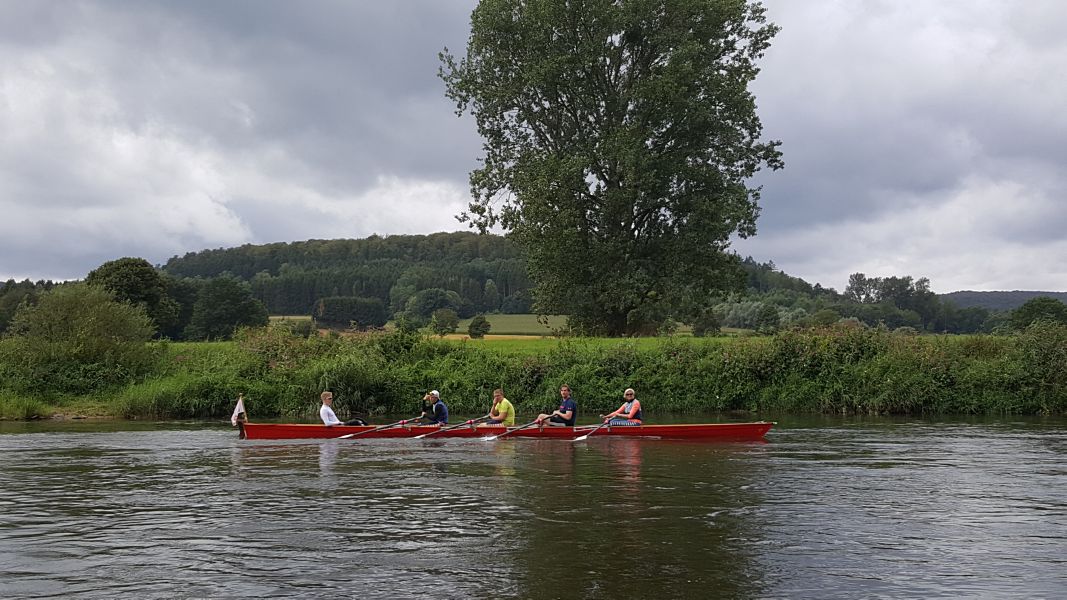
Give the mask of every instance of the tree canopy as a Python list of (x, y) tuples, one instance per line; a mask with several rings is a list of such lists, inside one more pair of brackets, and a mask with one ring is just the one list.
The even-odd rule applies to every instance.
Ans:
[(157, 332), (168, 330), (175, 326), (179, 321), (182, 308), (178, 301), (168, 296), (168, 279), (143, 258), (125, 257), (107, 262), (90, 272), (85, 279), (87, 284), (102, 287), (112, 292), (117, 300), (145, 307), (147, 313), (155, 325)]
[(1067, 324), (1067, 305), (1053, 298), (1045, 296), (1040, 296), (1031, 299), (1014, 311), (1011, 316), (1012, 326), (1017, 329), (1024, 329), (1035, 322), (1043, 320)]
[(483, 232), (499, 224), (525, 249), (540, 312), (571, 315), (572, 325), (582, 331), (616, 335), (641, 332), (716, 290), (739, 287), (743, 280), (736, 257), (725, 252), (731, 235), (754, 235), (760, 190), (747, 182), (761, 167), (781, 168), (778, 142), (761, 141), (762, 127), (748, 85), (759, 71), (755, 65), (779, 28), (766, 22), (762, 5), (736, 0), (646, 0), (640, 1), (482, 0), (471, 16), (472, 28), (464, 59), (443, 51), (441, 74), (460, 114), (469, 108), (485, 141), (483, 165), (469, 176), (475, 198), (461, 217)]
[(262, 302), (253, 298), (249, 285), (231, 277), (220, 277), (207, 281), (199, 291), (185, 335), (188, 339), (203, 340), (229, 339), (238, 327), (267, 325), (268, 321), (268, 313)]

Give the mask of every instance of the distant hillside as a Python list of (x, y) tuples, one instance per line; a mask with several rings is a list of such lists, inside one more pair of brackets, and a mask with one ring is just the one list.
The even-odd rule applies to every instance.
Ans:
[(308, 315), (319, 298), (331, 296), (357, 296), (381, 299), (393, 312), (403, 309), (406, 301), (419, 290), (438, 288), (456, 292), (462, 299), (460, 317), (467, 317), (479, 311), (529, 312), (529, 282), (524, 262), (515, 246), (505, 237), (462, 232), (421, 235), (372, 236), (365, 239), (313, 240), (201, 251), (171, 258), (163, 269), (174, 277), (207, 278), (230, 274), (250, 282), (254, 296), (264, 302), (272, 315)]
[(951, 301), (961, 308), (976, 307), (1002, 311), (1014, 310), (1032, 298), (1042, 296), (1048, 296), (1067, 303), (1067, 292), (1029, 291), (958, 291), (940, 295), (941, 299)]

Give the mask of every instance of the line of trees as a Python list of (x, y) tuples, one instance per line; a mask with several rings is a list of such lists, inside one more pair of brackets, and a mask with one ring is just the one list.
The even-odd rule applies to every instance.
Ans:
[[(389, 238), (376, 238), (375, 246), (395, 258), (385, 258), (367, 251), (353, 252), (355, 264), (327, 268), (315, 261), (321, 241), (289, 244), (286, 257), (300, 264), (281, 264), (278, 274), (260, 273), (245, 282), (230, 269), (261, 253), (257, 246), (205, 251), (212, 260), (189, 270), (184, 259), (173, 258), (162, 271), (140, 258), (124, 258), (106, 263), (86, 275), (87, 284), (108, 289), (121, 301), (144, 307), (154, 326), (154, 336), (177, 340), (226, 338), (237, 325), (263, 323), (267, 314), (311, 315), (325, 327), (380, 328), (388, 319), (397, 319), (409, 327), (428, 326), (437, 310), (450, 310), (463, 319), (490, 312), (531, 313), (532, 291), (524, 274), (525, 264), (502, 236), (454, 233), (429, 236), (400, 236), (399, 247), (430, 249), (464, 262), (416, 261), (430, 256), (409, 253), (410, 262), (400, 262)], [(673, 317), (694, 327), (698, 334), (712, 334), (722, 326), (769, 332), (794, 326), (828, 325), (843, 319), (874, 326), (932, 332), (973, 333), (1018, 326), (1010, 311), (996, 311), (974, 306), (962, 308), (930, 291), (930, 280), (908, 276), (871, 277), (855, 272), (843, 294), (783, 273), (771, 262), (760, 263), (749, 257), (738, 261), (746, 275), (746, 292), (716, 297)], [(7, 329), (20, 304), (34, 305), (40, 296), (62, 283), (10, 280), (0, 284), (0, 333)], [(492, 248), (489, 260), (477, 253), (449, 250), (449, 239), (456, 248)], [(344, 240), (328, 247), (360, 248), (365, 240)], [(472, 245), (470, 238), (487, 237), (491, 242)], [(353, 281), (374, 282), (373, 288), (357, 286)], [(178, 277), (173, 274), (197, 271), (196, 277)], [(416, 243), (422, 237), (436, 239), (434, 244)], [(222, 271), (209, 271), (206, 264)]]
[(747, 257), (742, 263), (748, 278), (747, 294), (728, 296), (713, 308), (721, 326), (763, 330), (793, 326), (828, 325), (843, 319), (871, 326), (884, 325), (890, 329), (909, 328), (917, 331), (959, 333), (989, 332), (1011, 326), (1009, 311), (996, 311), (974, 306), (963, 308), (931, 291), (929, 279), (909, 276), (869, 277), (862, 273), (852, 273), (844, 293), (793, 277), (779, 271), (772, 262), (761, 263)]

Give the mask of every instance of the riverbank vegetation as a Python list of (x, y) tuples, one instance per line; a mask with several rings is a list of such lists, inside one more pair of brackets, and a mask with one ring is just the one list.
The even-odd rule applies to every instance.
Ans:
[(502, 386), (523, 417), (554, 407), (559, 384), (570, 383), (585, 416), (615, 408), (625, 387), (636, 388), (652, 420), (657, 412), (749, 411), (752, 415), (782, 413), (944, 414), (1058, 414), (1067, 411), (1067, 325), (1040, 321), (1012, 335), (926, 336), (900, 334), (883, 329), (841, 325), (819, 329), (786, 331), (766, 337), (622, 339), (546, 338), (523, 350), (519, 339), (496, 345), (492, 340), (448, 340), (400, 331), (349, 336), (299, 336), (279, 326), (241, 329), (232, 342), (198, 343), (143, 342), (152, 364), (118, 384), (108, 380), (92, 390), (63, 388), (20, 379), (38, 372), (21, 370), (7, 340), (0, 347), (0, 371), (4, 375), (0, 401), (3, 418), (43, 417), (90, 404), (113, 416), (129, 418), (222, 418), (228, 415), (238, 393), (244, 393), (251, 419), (315, 420), (318, 394), (324, 389), (334, 390), (338, 414), (375, 416), (416, 413), (420, 396), (429, 389), (439, 389), (454, 412), (476, 414), (486, 409), (493, 389)]

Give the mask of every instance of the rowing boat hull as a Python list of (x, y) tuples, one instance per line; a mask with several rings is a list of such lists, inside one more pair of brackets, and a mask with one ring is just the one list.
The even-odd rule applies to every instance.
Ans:
[[(612, 437), (722, 441), (749, 441), (762, 439), (774, 423), (761, 421), (746, 423), (652, 425), (607, 427), (597, 430), (591, 437)], [(400, 426), (371, 432), (375, 426), (339, 426), (327, 427), (317, 424), (283, 424), (241, 423), (241, 437), (247, 439), (326, 439), (355, 434), (351, 439), (392, 438), (413, 438), (420, 435), (440, 431), (438, 426)], [(591, 432), (591, 427), (547, 427), (533, 427), (508, 433), (507, 438), (528, 438), (571, 439)], [(498, 435), (508, 430), (504, 426), (480, 425), (458, 428), (433, 434), (432, 439), (456, 438), (473, 438)]]

